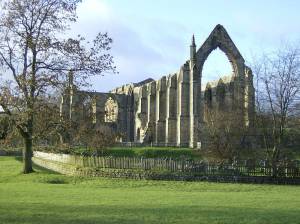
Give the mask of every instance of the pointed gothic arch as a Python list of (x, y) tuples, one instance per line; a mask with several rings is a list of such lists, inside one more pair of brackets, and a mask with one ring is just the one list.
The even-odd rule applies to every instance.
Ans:
[(214, 29), (206, 40), (196, 53), (196, 56), (197, 66), (200, 77), (202, 77), (202, 74), (203, 66), (208, 57), (211, 53), (214, 50), (218, 48), (226, 55), (232, 67), (233, 71), (235, 77), (243, 77), (244, 75), (244, 65), (245, 61), (244, 59), (235, 45), (228, 34), (224, 27), (219, 24)]

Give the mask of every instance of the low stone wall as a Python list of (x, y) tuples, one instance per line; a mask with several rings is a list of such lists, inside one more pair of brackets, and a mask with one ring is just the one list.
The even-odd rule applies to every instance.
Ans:
[(182, 173), (166, 171), (167, 172), (159, 172), (146, 170), (128, 169), (97, 168), (93, 168), (81, 167), (74, 165), (55, 161), (37, 157), (33, 157), (33, 162), (38, 165), (47, 169), (52, 170), (56, 172), (68, 175), (77, 176), (107, 177), (114, 178), (120, 178), (152, 180), (166, 180), (189, 181), (206, 181), (213, 182), (236, 183), (246, 183), (269, 184), (293, 184), (300, 185), (300, 178), (275, 178), (263, 176), (243, 177), (245, 176), (206, 176), (200, 175), (196, 173)]
[(74, 165), (78, 165), (83, 166), (82, 159), (84, 157), (74, 155), (64, 154), (49, 153), (38, 151), (34, 151), (33, 154), (35, 158), (40, 158), (42, 159), (54, 161), (62, 163), (70, 164)]
[(32, 160), (35, 164), (41, 167), (54, 171), (58, 173), (69, 175), (80, 175), (80, 172), (78, 172), (80, 169), (73, 165), (59, 162), (49, 160), (37, 157), (33, 157)]

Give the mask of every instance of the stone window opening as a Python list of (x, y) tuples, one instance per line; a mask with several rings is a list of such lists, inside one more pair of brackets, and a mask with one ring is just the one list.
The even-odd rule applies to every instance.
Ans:
[(105, 122), (109, 123), (116, 122), (117, 122), (118, 116), (118, 106), (117, 102), (110, 97), (106, 102), (105, 105)]
[(91, 111), (92, 101), (90, 96), (85, 96), (82, 102), (82, 107), (83, 115), (85, 116), (89, 116), (91, 115)]

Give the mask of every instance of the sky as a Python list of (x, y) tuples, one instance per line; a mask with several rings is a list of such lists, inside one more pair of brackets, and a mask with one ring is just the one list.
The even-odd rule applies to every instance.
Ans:
[[(107, 74), (103, 76), (91, 79), (92, 88), (97, 91), (105, 92), (127, 83), (138, 82), (150, 77), (157, 80), (163, 76), (177, 72), (189, 57), (189, 47), (193, 33), (195, 36), (197, 48), (199, 48), (217, 24), (222, 24), (249, 65), (254, 57), (258, 56), (265, 52), (274, 51), (287, 42), (295, 44), (300, 43), (300, 0), (253, 0), (249, 1), (239, 0), (171, 0), (83, 0), (78, 9), (78, 21), (72, 27), (70, 33), (75, 34), (81, 34), (90, 40), (94, 38), (98, 32), (106, 32), (113, 40), (111, 54), (113, 55), (118, 74)], [(232, 69), (224, 53), (219, 50), (214, 50), (204, 64), (203, 73), (203, 82), (214, 80), (221, 76), (230, 74)]]

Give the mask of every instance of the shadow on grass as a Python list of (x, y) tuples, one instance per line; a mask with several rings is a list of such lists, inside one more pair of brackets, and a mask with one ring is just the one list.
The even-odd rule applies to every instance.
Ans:
[[(59, 173), (54, 171), (40, 166), (34, 163), (33, 162), (33, 167), (34, 171), (45, 173), (50, 174), (61, 174)], [(15, 158), (14, 156), (15, 160), (22, 163), (23, 161), (23, 160), (22, 156), (15, 156)]]

